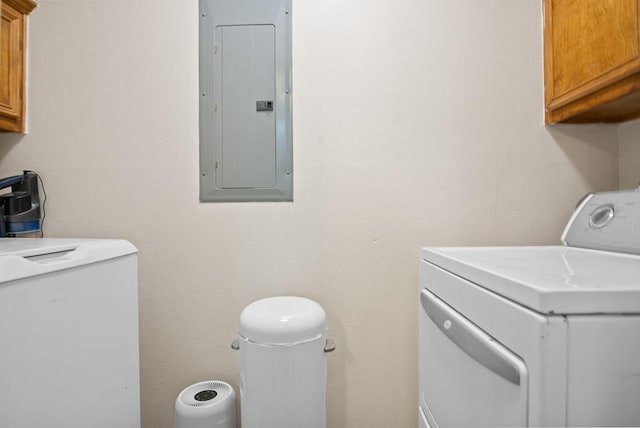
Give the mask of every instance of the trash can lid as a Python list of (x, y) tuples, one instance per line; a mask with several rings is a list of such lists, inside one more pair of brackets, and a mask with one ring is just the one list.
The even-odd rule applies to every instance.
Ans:
[(240, 325), (239, 334), (246, 339), (263, 344), (293, 344), (314, 339), (325, 333), (326, 327), (326, 315), (322, 306), (312, 300), (306, 298), (289, 296), (281, 296), (258, 300), (245, 307), (240, 316)]

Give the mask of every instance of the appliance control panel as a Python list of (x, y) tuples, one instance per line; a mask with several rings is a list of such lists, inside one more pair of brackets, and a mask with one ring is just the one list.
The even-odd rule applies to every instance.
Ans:
[(581, 202), (572, 216), (562, 236), (562, 240), (565, 245), (576, 247), (636, 254), (640, 254), (640, 189), (588, 194)]

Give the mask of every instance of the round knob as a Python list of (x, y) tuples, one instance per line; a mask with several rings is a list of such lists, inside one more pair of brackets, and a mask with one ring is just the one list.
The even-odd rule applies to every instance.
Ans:
[(592, 212), (589, 219), (589, 226), (593, 229), (599, 229), (607, 225), (614, 217), (615, 211), (613, 205), (607, 204), (599, 207)]

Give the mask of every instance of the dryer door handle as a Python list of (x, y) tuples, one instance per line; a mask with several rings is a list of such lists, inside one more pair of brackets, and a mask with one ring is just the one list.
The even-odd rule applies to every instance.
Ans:
[(426, 289), (421, 291), (420, 299), (422, 308), (426, 314), (440, 330), (458, 347), (476, 361), (503, 378), (516, 385), (521, 385), (521, 374), (526, 374), (526, 367), (522, 360), (489, 335)]

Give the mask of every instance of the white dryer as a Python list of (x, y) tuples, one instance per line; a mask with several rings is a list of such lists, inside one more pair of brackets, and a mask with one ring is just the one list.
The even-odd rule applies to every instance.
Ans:
[(421, 252), (419, 306), (419, 427), (576, 426), (640, 426), (640, 192), (634, 190), (591, 194), (578, 207), (564, 232), (561, 246), (517, 247), (424, 248)]

